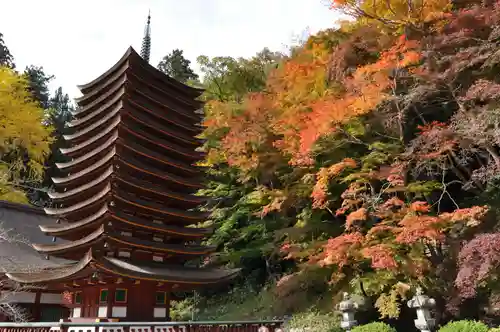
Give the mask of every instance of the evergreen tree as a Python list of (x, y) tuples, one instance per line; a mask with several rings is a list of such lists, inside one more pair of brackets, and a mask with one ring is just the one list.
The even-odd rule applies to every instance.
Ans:
[(72, 115), (72, 111), (74, 108), (68, 95), (63, 92), (62, 87), (59, 87), (48, 101), (48, 105), (47, 114), (48, 122), (54, 129), (53, 134), (53, 142), (51, 145), (51, 152), (45, 163), (45, 172), (43, 180), (29, 196), (32, 203), (36, 205), (43, 206), (48, 205), (49, 199), (46, 193), (52, 184), (51, 178), (58, 174), (56, 163), (64, 162), (68, 161), (66, 156), (60, 152), (60, 148), (65, 147), (65, 142), (63, 136), (67, 122), (71, 121)]
[(183, 51), (178, 49), (174, 49), (171, 53), (167, 55), (162, 59), (158, 65), (158, 69), (173, 78), (183, 83), (190, 81), (194, 81), (198, 80), (198, 75), (194, 72), (190, 66), (190, 60), (186, 59), (183, 55)]
[(15, 68), (14, 59), (8, 48), (5, 44), (2, 33), (0, 33), (0, 66), (4, 66), (12, 69)]
[(29, 90), (33, 97), (35, 101), (37, 101), (43, 109), (48, 110), (50, 106), (49, 100), (50, 98), (50, 93), (48, 85), (53, 79), (55, 77), (52, 75), (48, 75), (44, 72), (43, 67), (31, 65), (25, 68), (24, 74), (27, 78), (29, 82)]

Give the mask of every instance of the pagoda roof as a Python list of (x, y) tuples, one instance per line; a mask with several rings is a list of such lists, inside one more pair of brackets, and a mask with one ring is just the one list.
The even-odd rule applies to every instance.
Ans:
[[(53, 268), (65, 264), (72, 263), (72, 261), (55, 257), (48, 260), (45, 255), (37, 252), (30, 244), (34, 242), (47, 244), (54, 243), (53, 237), (46, 235), (39, 230), (39, 225), (53, 222), (56, 223), (54, 219), (44, 213), (43, 209), (23, 204), (13, 203), (5, 201), (0, 201), (0, 215), (2, 216), (0, 222), (0, 227), (3, 231), (7, 231), (11, 241), (0, 241), (0, 273), (15, 269), (29, 272), (41, 268)], [(56, 243), (65, 243), (66, 241), (57, 238)]]
[[(162, 186), (154, 183), (138, 179), (129, 178), (125, 179), (118, 172), (114, 177), (114, 183), (120, 186), (131, 188), (150, 196), (151, 195), (168, 199), (186, 202), (198, 205), (206, 202), (207, 198), (205, 197), (179, 193), (169, 190)], [(113, 166), (109, 166), (105, 171), (96, 178), (91, 181), (70, 190), (60, 192), (54, 191), (49, 191), (48, 194), (51, 199), (59, 202), (71, 198), (88, 190), (92, 190), (97, 186), (110, 178), (113, 174)]]
[(171, 235), (177, 235), (183, 237), (199, 238), (204, 237), (213, 233), (213, 229), (209, 228), (179, 227), (181, 226), (159, 224), (151, 221), (150, 218), (146, 218), (132, 215), (118, 211), (112, 211), (106, 203), (97, 212), (83, 219), (76, 222), (55, 224), (40, 225), (40, 230), (45, 233), (55, 236), (60, 236), (71, 232), (75, 230), (80, 230), (84, 227), (89, 227), (100, 223), (104, 223), (108, 221), (122, 223), (140, 228), (145, 229), (159, 233), (163, 233)]
[(195, 268), (183, 266), (167, 265), (161, 263), (149, 262), (137, 262), (129, 260), (100, 256), (95, 256), (91, 248), (84, 257), (78, 262), (67, 264), (62, 264), (58, 266), (29, 273), (23, 272), (10, 272), (6, 274), (10, 279), (22, 283), (38, 283), (71, 281), (79, 278), (83, 278), (89, 276), (96, 271), (100, 271), (111, 274), (134, 279), (155, 281), (167, 283), (180, 284), (202, 285), (218, 283), (222, 281), (228, 281), (233, 278), (239, 273), (240, 269), (225, 270), (214, 268)]
[(45, 254), (56, 255), (64, 257), (71, 257), (73, 253), (88, 249), (99, 243), (105, 242), (114, 243), (120, 246), (150, 250), (157, 252), (165, 252), (183, 255), (208, 255), (216, 250), (216, 246), (207, 246), (165, 243), (138, 239), (134, 237), (120, 235), (119, 233), (107, 230), (105, 225), (101, 225), (100, 227), (86, 236), (74, 241), (69, 241), (58, 244), (33, 244), (33, 247), (38, 251)]
[[(205, 90), (188, 86), (175, 80), (152, 66), (146, 61), (130, 46), (125, 53), (117, 63), (101, 75), (89, 83), (77, 86), (83, 94), (83, 97), (76, 98), (76, 102), (80, 104), (96, 95), (102, 88), (110, 85), (124, 73), (131, 64), (135, 64), (139, 70), (145, 73), (151, 77), (161, 82), (161, 84), (175, 93), (169, 95), (171, 97), (185, 103), (187, 100), (177, 96), (188, 96), (191, 100), (200, 96)], [(166, 90), (164, 93), (168, 93)]]

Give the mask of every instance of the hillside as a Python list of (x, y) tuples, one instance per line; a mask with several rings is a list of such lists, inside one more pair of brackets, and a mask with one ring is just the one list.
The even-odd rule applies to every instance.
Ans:
[(199, 57), (206, 89), (205, 149), (207, 156), (204, 164), (212, 180), (201, 194), (212, 197), (205, 209), (212, 213), (208, 223), (218, 228), (208, 242), (218, 246), (221, 254), (208, 260), (204, 264), (224, 264), (243, 269), (241, 280), (228, 296), (221, 290), (207, 291), (178, 304), (177, 312), (192, 312), (189, 306), (196, 302), (197, 318), (219, 319), (291, 315), (313, 309), (331, 312), (342, 291), (357, 293), (372, 301), (376, 317), (395, 320), (409, 313), (401, 304), (420, 285), (438, 301), (439, 321), (467, 317), (494, 320), (499, 292), (495, 287), (500, 265), (497, 230), (499, 150), (499, 77), (500, 7), (493, 2), (407, 1), (360, 1), (333, 1), (332, 9), (348, 14), (353, 19), (309, 37), (303, 44), (284, 55), (266, 50), (249, 59)]

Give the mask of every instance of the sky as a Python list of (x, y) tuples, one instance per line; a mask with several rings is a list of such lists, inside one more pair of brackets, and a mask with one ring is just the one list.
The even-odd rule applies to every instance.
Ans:
[(2, 2), (2, 17), (0, 21), (0, 30), (8, 47), (13, 55), (18, 69), (31, 65), (43, 66), (45, 72), (56, 76), (50, 86), (52, 90), (60, 86), (72, 99), (80, 95), (77, 85), (86, 83), (97, 77), (117, 62), (130, 45), (139, 52), (149, 9), (151, 12), (152, 46), (150, 63), (156, 66), (161, 58), (176, 48), (182, 49), (197, 72), (196, 59), (198, 55), (217, 56), (250, 57), (265, 47), (275, 51), (285, 51), (287, 45), (292, 45), (305, 31), (312, 33), (334, 26), (338, 16), (328, 8), (325, 0), (109, 0), (16, 0)]

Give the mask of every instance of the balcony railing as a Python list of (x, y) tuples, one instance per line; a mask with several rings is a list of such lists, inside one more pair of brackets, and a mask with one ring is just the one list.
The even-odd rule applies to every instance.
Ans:
[(39, 322), (27, 323), (0, 323), (0, 332), (276, 332), (283, 331), (284, 321), (276, 320), (271, 321), (210, 321), (204, 322), (200, 321), (186, 322), (84, 322), (80, 323), (74, 322), (51, 322), (43, 323)]

